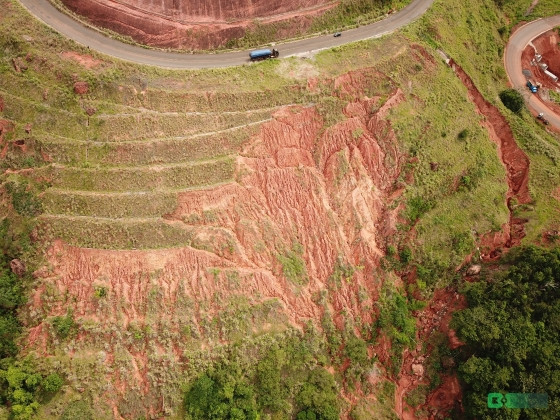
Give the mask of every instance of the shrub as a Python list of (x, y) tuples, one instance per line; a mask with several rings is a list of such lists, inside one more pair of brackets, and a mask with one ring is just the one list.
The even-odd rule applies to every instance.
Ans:
[(43, 389), (47, 392), (51, 393), (55, 393), (59, 391), (62, 386), (64, 382), (62, 378), (56, 373), (53, 373), (44, 378), (42, 382)]
[(524, 101), (522, 96), (517, 90), (513, 89), (508, 89), (500, 92), (499, 96), (503, 104), (514, 113), (520, 113), (524, 105)]
[(66, 338), (71, 335), (74, 331), (76, 326), (74, 321), (73, 314), (69, 311), (65, 317), (58, 316), (52, 319), (52, 324), (57, 334), (61, 338)]

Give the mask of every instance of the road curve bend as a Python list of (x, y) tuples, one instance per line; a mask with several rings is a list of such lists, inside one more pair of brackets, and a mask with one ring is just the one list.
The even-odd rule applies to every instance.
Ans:
[(536, 20), (526, 24), (520, 28), (511, 36), (505, 49), (504, 60), (505, 69), (511, 84), (514, 89), (521, 89), (528, 104), (529, 108), (537, 113), (541, 112), (545, 114), (551, 125), (560, 131), (560, 116), (556, 114), (541, 101), (537, 95), (530, 93), (526, 87), (526, 77), (523, 75), (521, 61), (523, 51), (530, 42), (542, 34), (560, 25), (560, 15), (550, 17)]
[[(101, 53), (130, 62), (159, 67), (177, 69), (195, 69), (227, 67), (241, 65), (248, 62), (248, 52), (244, 51), (209, 54), (190, 54), (148, 49), (124, 43), (104, 35), (100, 32), (84, 25), (58, 10), (47, 0), (18, 0), (32, 15), (64, 36)], [(412, 22), (426, 12), (434, 0), (413, 0), (408, 6), (382, 20), (369, 25), (345, 31), (341, 37), (335, 38), (331, 34), (290, 42), (276, 44), (282, 57), (286, 57), (326, 49), (361, 40), (379, 37), (392, 32)]]

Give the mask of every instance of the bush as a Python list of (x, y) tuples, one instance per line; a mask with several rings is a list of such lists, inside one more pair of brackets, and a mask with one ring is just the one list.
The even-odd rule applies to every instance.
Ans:
[(52, 324), (57, 334), (61, 338), (66, 338), (74, 333), (76, 325), (75, 324), (72, 313), (69, 311), (65, 317), (57, 316), (52, 320)]
[(518, 91), (514, 89), (508, 89), (500, 92), (499, 96), (503, 104), (509, 109), (513, 112), (519, 114), (523, 108), (524, 102), (522, 95)]
[(469, 132), (468, 129), (462, 129), (458, 134), (457, 138), (460, 140), (465, 140), (468, 136)]
[(42, 382), (42, 386), (45, 391), (49, 393), (55, 393), (59, 391), (62, 386), (64, 381), (63, 380), (57, 373), (53, 373), (44, 378)]

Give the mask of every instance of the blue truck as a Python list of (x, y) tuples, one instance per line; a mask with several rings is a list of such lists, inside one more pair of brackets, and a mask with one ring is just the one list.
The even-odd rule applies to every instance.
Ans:
[(262, 50), (257, 50), (250, 52), (249, 56), (251, 61), (255, 61), (262, 60), (270, 58), (277, 58), (279, 55), (279, 51), (275, 49), (260, 49)]
[(527, 81), (526, 85), (532, 93), (537, 93), (538, 89), (538, 87), (532, 83), (530, 82), (532, 81)]

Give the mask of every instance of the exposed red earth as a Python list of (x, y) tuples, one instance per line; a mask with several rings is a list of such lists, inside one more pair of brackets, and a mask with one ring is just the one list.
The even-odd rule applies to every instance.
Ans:
[[(275, 112), (271, 122), (263, 124), (259, 133), (249, 141), (237, 160), (236, 182), (205, 189), (180, 193), (177, 207), (165, 220), (178, 226), (196, 227), (194, 241), (198, 247), (139, 251), (117, 251), (76, 248), (56, 240), (47, 253), (47, 264), (35, 273), (38, 284), (30, 300), (30, 313), (46, 315), (30, 320), (27, 349), (47, 358), (55, 348), (48, 318), (64, 314), (71, 308), (78, 323), (84, 326), (72, 344), (71, 363), (80, 363), (93, 355), (99, 355), (99, 382), (105, 384), (98, 395), (120, 415), (124, 401), (136, 400), (135, 414), (153, 416), (174, 405), (164, 393), (154, 372), (163, 369), (168, 372), (183, 372), (188, 364), (183, 353), (185, 339), (182, 332), (187, 324), (201, 338), (202, 348), (228, 342), (226, 336), (207, 337), (208, 322), (217, 314), (226, 312), (228, 299), (246, 297), (252, 306), (268, 302), (270, 312), (266, 322), (252, 325), (252, 332), (263, 332), (290, 324), (300, 329), (308, 320), (317, 324), (326, 308), (317, 299), (321, 290), (331, 290), (328, 306), (336, 325), (343, 325), (345, 317), (367, 323), (373, 322), (371, 307), (376, 300), (383, 275), (378, 273), (386, 236), (394, 234), (399, 207), (393, 206), (395, 183), (408, 159), (398, 148), (396, 139), (387, 116), (389, 109), (405, 99), (403, 93), (396, 88), (381, 106), (380, 98), (364, 96), (364, 88), (381, 82), (387, 78), (371, 68), (347, 74), (327, 83), (340, 95), (358, 98), (345, 107), (343, 120), (328, 128), (314, 106), (290, 106)], [(296, 241), (301, 244), (309, 283), (298, 287), (284, 277), (278, 255), (291, 248)], [(329, 278), (339, 263), (361, 267), (352, 274), (352, 279), (334, 286)], [(122, 338), (132, 329), (143, 329), (150, 318), (151, 343)], [(105, 286), (109, 295), (102, 301), (95, 298), (95, 289)], [(121, 365), (123, 358), (129, 361), (124, 371)]]
[(481, 256), (484, 260), (496, 259), (503, 250), (519, 244), (521, 240), (525, 235), (524, 225), (528, 220), (514, 217), (514, 206), (518, 204), (528, 204), (531, 200), (528, 187), (529, 175), (529, 160), (527, 156), (516, 143), (513, 133), (505, 118), (496, 107), (486, 100), (478, 90), (471, 79), (462, 68), (451, 60), (449, 64), (467, 88), (469, 97), (476, 107), (478, 112), (486, 118), (482, 124), (487, 130), (492, 141), (496, 144), (499, 157), (506, 171), (508, 190), (505, 198), (510, 214), (510, 221), (503, 226), (501, 231), (484, 235), (480, 240)]
[(529, 69), (532, 74), (531, 79), (536, 83), (540, 83), (544, 89), (539, 92), (538, 96), (544, 101), (547, 106), (557, 114), (560, 115), (560, 103), (550, 99), (546, 90), (552, 90), (556, 92), (560, 95), (560, 83), (556, 82), (544, 72), (543, 68), (537, 65), (532, 65), (536, 52), (542, 56), (541, 63), (545, 63), (548, 67), (547, 70), (560, 78), (560, 36), (557, 31), (551, 30), (534, 39), (523, 51), (521, 64), (524, 69)]
[(277, 35), (278, 38), (286, 38), (305, 31), (312, 23), (313, 18), (338, 5), (339, 1), (325, 0), (304, 0), (292, 2), (258, 0), (254, 1), (242, 0), (227, 1), (221, 0), (206, 1), (188, 0), (179, 0), (160, 2), (145, 0), (61, 0), (69, 9), (86, 18), (95, 25), (109, 29), (132, 38), (141, 43), (154, 46), (193, 49), (208, 49), (224, 46), (229, 39), (243, 37), (246, 29), (275, 22), (283, 22), (282, 29)]

